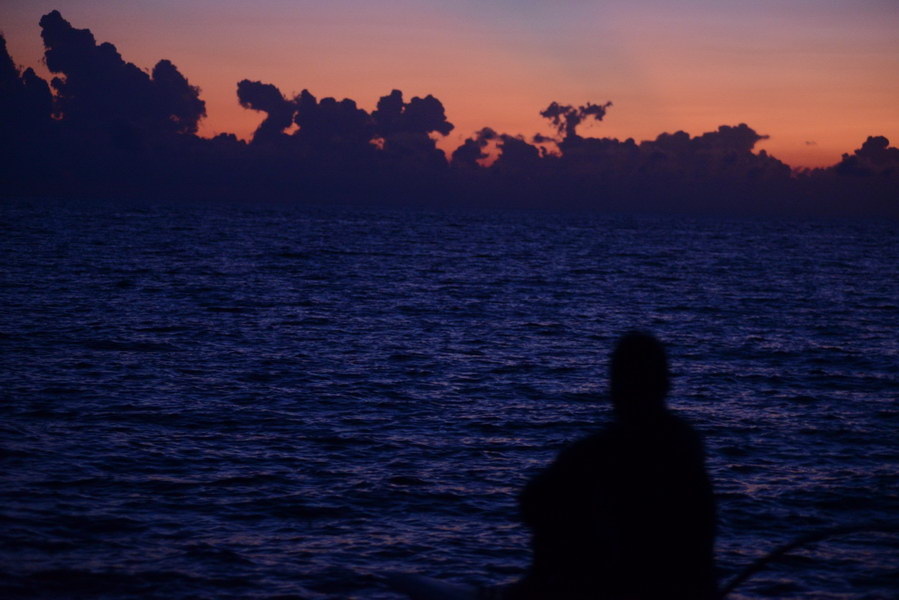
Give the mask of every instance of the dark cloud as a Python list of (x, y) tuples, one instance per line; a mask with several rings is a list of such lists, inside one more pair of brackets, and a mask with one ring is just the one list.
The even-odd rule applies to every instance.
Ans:
[(611, 101), (604, 104), (594, 104), (590, 103), (577, 107), (569, 105), (562, 105), (554, 101), (539, 114), (549, 120), (563, 138), (577, 137), (576, 128), (587, 119), (591, 118), (598, 122), (602, 121), (608, 108), (612, 106)]
[(425, 133), (435, 132), (445, 136), (452, 131), (454, 125), (447, 121), (442, 103), (430, 94), (424, 98), (415, 97), (406, 105), (403, 115), (407, 131)]
[(152, 79), (155, 85), (160, 106), (166, 107), (163, 111), (174, 124), (177, 133), (197, 133), (199, 119), (206, 116), (205, 103), (199, 97), (200, 91), (198, 87), (190, 85), (187, 80), (169, 60), (162, 60), (157, 63), (152, 72)]
[(394, 89), (391, 93), (381, 98), (372, 114), (374, 121), (376, 134), (387, 139), (397, 134), (406, 133), (414, 133), (427, 134), (435, 132), (445, 135), (449, 134), (454, 128), (453, 124), (447, 121), (442, 103), (430, 94), (424, 98), (413, 97), (409, 103), (404, 103), (402, 91)]
[(407, 104), (404, 100), (402, 92), (396, 89), (379, 99), (377, 106), (371, 115), (379, 146), (385, 154), (385, 158), (395, 162), (399, 161), (417, 165), (417, 168), (439, 168), (446, 165), (446, 158), (443, 152), (436, 147), (432, 134), (447, 135), (455, 126), (447, 120), (444, 107), (440, 101), (431, 95), (422, 98), (414, 96)]
[(275, 85), (244, 79), (237, 84), (237, 94), (239, 103), (246, 108), (266, 113), (266, 117), (255, 131), (253, 139), (255, 143), (266, 143), (278, 138), (291, 124), (296, 110), (295, 102), (287, 101)]
[(381, 97), (371, 114), (351, 99), (318, 98), (308, 89), (289, 99), (275, 86), (246, 78), (237, 84), (237, 101), (245, 108), (266, 114), (249, 145), (227, 133), (208, 140), (195, 135), (206, 108), (199, 91), (169, 60), (160, 60), (149, 73), (122, 58), (112, 43), (97, 43), (89, 29), (75, 29), (55, 10), (40, 19), (48, 69), (55, 75), (49, 85), (30, 69), (17, 69), (0, 36), (0, 182), (9, 193), (33, 194), (235, 198), (298, 198), (318, 201), (372, 199), (396, 203), (432, 201), (617, 210), (738, 210), (886, 214), (899, 216), (899, 152), (882, 136), (873, 136), (831, 168), (792, 172), (788, 166), (755, 146), (766, 137), (743, 123), (692, 136), (681, 130), (644, 141), (581, 137), (577, 129), (587, 121), (603, 121), (611, 103), (574, 106), (553, 102), (541, 112), (558, 132), (556, 138), (539, 134), (529, 138), (483, 127), (455, 149), (449, 162), (434, 140), (454, 130), (441, 101), (431, 95), (406, 100), (399, 89)]
[(47, 68), (57, 75), (50, 83), (56, 92), (55, 112), (71, 126), (94, 126), (114, 123), (121, 126), (134, 127), (153, 132), (196, 133), (199, 120), (205, 116), (205, 104), (199, 97), (199, 89), (190, 85), (171, 62), (162, 59), (153, 69), (152, 77), (133, 64), (124, 61), (114, 46), (109, 43), (97, 44), (89, 29), (74, 29), (56, 10), (40, 19)]
[(486, 127), (476, 132), (474, 136), (466, 139), (452, 154), (452, 164), (457, 167), (477, 168), (481, 166), (479, 162), (488, 158), (489, 154), (485, 151), (490, 143), (498, 139), (500, 137), (492, 128)]
[(502, 134), (499, 138), (499, 145), (500, 155), (492, 166), (499, 171), (508, 171), (514, 173), (531, 172), (539, 166), (541, 156), (538, 148), (530, 144), (521, 137)]
[(883, 178), (899, 179), (899, 148), (889, 147), (889, 140), (883, 136), (869, 136), (860, 148), (855, 150), (852, 155), (844, 154), (841, 161), (834, 168), (835, 172), (842, 175), (859, 176), (873, 176)]
[(5, 139), (14, 138), (18, 140), (34, 133), (36, 128), (43, 130), (49, 124), (52, 111), (52, 96), (48, 84), (29, 67), (20, 73), (7, 51), (5, 38), (0, 34), (0, 114), (4, 115), (0, 123), (0, 130)]
[(475, 138), (467, 138), (462, 144), (454, 150), (451, 157), (452, 165), (456, 167), (478, 168), (480, 165), (479, 161), (486, 159), (488, 155), (484, 150), (486, 143), (481, 143)]
[(691, 180), (731, 178), (742, 180), (765, 180), (788, 179), (792, 173), (788, 166), (763, 151), (757, 154), (753, 153), (755, 143), (768, 137), (758, 133), (744, 123), (736, 126), (720, 126), (717, 131), (709, 132), (692, 138), (684, 132), (660, 135), (653, 141), (642, 142), (639, 146), (641, 155), (649, 161), (642, 169), (644, 173), (665, 173), (666, 179), (677, 177)]
[(532, 170), (540, 167), (540, 160), (544, 156), (539, 147), (528, 143), (523, 136), (515, 136), (498, 133), (491, 128), (485, 127), (475, 133), (473, 137), (467, 138), (459, 148), (452, 155), (453, 164), (458, 167), (481, 167), (481, 162), (493, 155), (495, 159), (490, 167), (494, 171), (501, 173), (519, 173)]
[(0, 188), (6, 193), (37, 192), (49, 191), (42, 183), (52, 171), (50, 167), (52, 149), (58, 147), (58, 134), (56, 124), (51, 118), (52, 110), (52, 96), (48, 84), (30, 68), (20, 72), (7, 51), (5, 38), (0, 34)]
[(403, 114), (405, 107), (402, 91), (394, 89), (391, 93), (380, 98), (377, 104), (377, 109), (371, 114), (374, 120), (376, 133), (380, 136), (387, 137), (395, 134), (403, 130)]
[(295, 121), (299, 128), (295, 135), (300, 139), (316, 145), (333, 145), (340, 146), (369, 144), (373, 136), (372, 118), (365, 110), (358, 108), (355, 101), (348, 99), (338, 100), (327, 96), (319, 101), (307, 90), (303, 90), (295, 101), (297, 109)]
[(745, 124), (740, 124), (734, 127), (723, 125), (715, 132), (708, 132), (694, 139), (692, 143), (697, 146), (700, 151), (723, 152), (733, 152), (740, 153), (751, 152), (757, 142), (770, 137), (766, 135), (761, 135)]

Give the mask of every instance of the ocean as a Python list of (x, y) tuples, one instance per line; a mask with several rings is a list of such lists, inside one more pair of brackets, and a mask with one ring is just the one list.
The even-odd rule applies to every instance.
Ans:
[[(899, 222), (792, 220), (327, 207), (4, 200), (0, 205), (0, 593), (4, 598), (93, 598), (400, 599), (380, 579), (386, 571), (408, 571), (474, 584), (513, 582), (528, 565), (528, 534), (517, 519), (516, 494), (562, 447), (610, 419), (605, 363), (618, 335), (634, 327), (654, 332), (668, 347), (674, 379), (669, 405), (703, 434), (720, 513), (717, 553), (722, 583), (769, 550), (804, 534), (850, 523), (897, 523), (899, 512)], [(745, 582), (729, 598), (894, 598), (899, 585), (899, 541), (895, 534), (871, 532), (841, 536), (798, 551)]]

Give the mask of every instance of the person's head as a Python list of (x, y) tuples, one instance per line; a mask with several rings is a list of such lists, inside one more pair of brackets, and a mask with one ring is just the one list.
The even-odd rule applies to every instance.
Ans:
[(669, 381), (667, 357), (663, 346), (652, 334), (637, 331), (627, 333), (620, 338), (611, 357), (610, 366), (610, 393), (613, 407), (618, 418), (637, 418), (658, 412), (665, 409), (665, 398), (669, 390)]

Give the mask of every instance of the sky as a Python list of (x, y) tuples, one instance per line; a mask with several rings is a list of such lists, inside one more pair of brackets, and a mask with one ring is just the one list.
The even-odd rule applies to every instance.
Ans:
[(171, 60), (193, 85), (200, 86), (208, 115), (199, 128), (202, 136), (230, 131), (248, 139), (264, 115), (240, 107), (236, 94), (237, 82), (246, 78), (275, 84), (288, 96), (306, 89), (318, 96), (350, 97), (370, 112), (380, 97), (397, 88), (408, 96), (433, 94), (442, 101), (455, 130), (439, 145), (449, 151), (484, 125), (509, 134), (552, 133), (551, 127), (538, 113), (553, 101), (569, 104), (614, 102), (604, 120), (578, 131), (584, 136), (653, 139), (660, 133), (684, 130), (693, 135), (742, 122), (771, 137), (757, 145), (794, 167), (828, 166), (862, 144), (868, 135), (886, 135), (894, 145), (899, 141), (899, 3), (895, 0), (746, 0), (614, 1), (457, 0), (450, 2), (431, 0), (331, 0), (327, 3), (296, 0), (108, 0), (4, 0), (0, 5), (0, 27), (14, 60), (46, 77), (38, 20), (55, 8), (77, 28), (90, 28), (98, 42), (111, 41), (126, 60), (148, 70), (162, 57)]

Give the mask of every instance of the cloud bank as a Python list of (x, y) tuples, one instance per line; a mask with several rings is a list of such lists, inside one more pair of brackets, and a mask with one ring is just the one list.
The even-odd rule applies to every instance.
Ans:
[(441, 101), (431, 95), (406, 99), (399, 89), (385, 94), (370, 113), (350, 99), (318, 98), (308, 89), (289, 99), (273, 84), (245, 79), (236, 84), (236, 101), (245, 108), (265, 115), (249, 143), (227, 133), (211, 139), (197, 137), (198, 124), (207, 114), (200, 90), (170, 61), (163, 58), (148, 72), (125, 60), (111, 43), (97, 43), (90, 30), (74, 28), (57, 10), (40, 19), (46, 63), (53, 76), (50, 82), (16, 66), (0, 35), (0, 182), (5, 195), (193, 197), (262, 200), (338, 201), (626, 210), (854, 213), (899, 216), (899, 152), (884, 136), (872, 136), (830, 168), (796, 172), (755, 145), (766, 138), (744, 123), (693, 136), (680, 130), (647, 140), (582, 137), (578, 131), (586, 122), (602, 123), (613, 103), (573, 105), (553, 101), (540, 113), (556, 131), (556, 136), (535, 135), (529, 138), (484, 127), (467, 139), (447, 157), (435, 141), (454, 130)]

